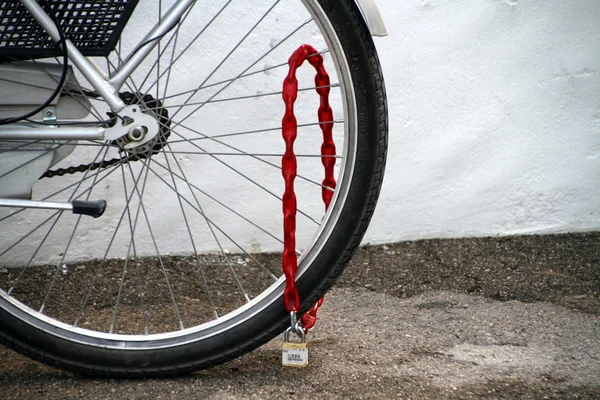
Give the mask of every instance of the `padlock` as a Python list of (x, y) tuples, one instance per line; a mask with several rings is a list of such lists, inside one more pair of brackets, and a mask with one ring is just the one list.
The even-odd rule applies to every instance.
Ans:
[(303, 367), (308, 366), (308, 350), (306, 338), (306, 335), (302, 329), (299, 330), (300, 343), (290, 341), (290, 333), (293, 332), (291, 327), (284, 332), (284, 342), (282, 346), (282, 366)]

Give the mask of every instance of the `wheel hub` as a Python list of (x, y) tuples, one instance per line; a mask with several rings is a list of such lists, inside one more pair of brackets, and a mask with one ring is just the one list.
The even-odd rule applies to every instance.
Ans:
[(170, 122), (167, 110), (162, 107), (162, 102), (149, 94), (125, 92), (121, 92), (119, 96), (127, 106), (137, 105), (142, 113), (153, 117), (158, 123), (158, 133), (148, 140), (147, 139), (152, 133), (147, 126), (137, 124), (129, 127), (127, 134), (120, 137), (112, 143), (117, 146), (124, 152), (128, 153), (134, 160), (146, 158), (159, 152), (166, 144), (167, 140), (170, 135)]

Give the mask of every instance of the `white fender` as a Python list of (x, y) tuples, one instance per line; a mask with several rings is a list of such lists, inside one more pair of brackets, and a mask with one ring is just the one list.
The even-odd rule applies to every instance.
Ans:
[(370, 32), (373, 36), (387, 36), (387, 31), (383, 20), (375, 2), (375, 0), (355, 0), (368, 27)]

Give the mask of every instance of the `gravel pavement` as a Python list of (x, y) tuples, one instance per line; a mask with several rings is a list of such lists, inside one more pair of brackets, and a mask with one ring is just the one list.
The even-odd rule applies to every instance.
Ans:
[(585, 234), (407, 242), (393, 245), (362, 247), (336, 286), (327, 296), (316, 328), (309, 338), (310, 366), (305, 369), (282, 368), (280, 364), (280, 340), (275, 340), (238, 360), (181, 378), (157, 380), (107, 380), (83, 378), (42, 365), (0, 348), (0, 398), (45, 399), (243, 399), (320, 398), (395, 399), (600, 399), (600, 233)]

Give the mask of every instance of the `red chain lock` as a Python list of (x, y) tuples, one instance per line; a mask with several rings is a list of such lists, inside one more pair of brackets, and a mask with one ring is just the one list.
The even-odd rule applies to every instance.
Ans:
[[(285, 114), (282, 121), (282, 134), (287, 148), (282, 159), (282, 172), (285, 182), (285, 190), (283, 198), (284, 232), (283, 270), (286, 280), (286, 287), (284, 293), (284, 303), (286, 311), (290, 313), (300, 311), (300, 299), (295, 283), (295, 275), (297, 268), (297, 260), (295, 239), (297, 203), (294, 188), (294, 182), (297, 172), (297, 162), (293, 147), (297, 134), (297, 122), (294, 112), (294, 104), (296, 100), (298, 91), (298, 82), (295, 75), (298, 68), (307, 60), (316, 70), (315, 84), (317, 93), (320, 97), (320, 106), (318, 110), (318, 117), (323, 136), (323, 143), (321, 147), (321, 159), (325, 172), (325, 177), (322, 183), (322, 198), (324, 202), (326, 212), (331, 201), (336, 184), (334, 177), (334, 172), (336, 149), (333, 139), (333, 112), (329, 103), (330, 79), (323, 65), (323, 57), (316, 49), (309, 45), (303, 45), (293, 53), (288, 62), (290, 69), (283, 85), (283, 98), (285, 105)], [(303, 329), (307, 332), (313, 327), (316, 321), (316, 314), (323, 301), (322, 297), (301, 319)]]

